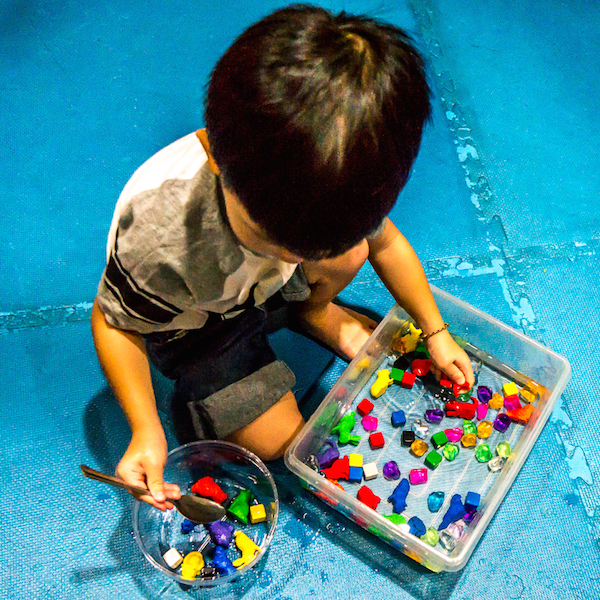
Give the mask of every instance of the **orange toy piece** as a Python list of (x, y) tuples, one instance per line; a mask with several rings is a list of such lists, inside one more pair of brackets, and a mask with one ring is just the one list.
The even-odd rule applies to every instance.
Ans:
[(221, 503), (227, 499), (227, 495), (211, 477), (204, 477), (197, 481), (191, 488), (192, 493), (211, 499), (218, 503)]
[(526, 424), (529, 420), (533, 412), (534, 408), (532, 404), (528, 404), (523, 407), (512, 410), (507, 410), (506, 413), (513, 421), (523, 424)]

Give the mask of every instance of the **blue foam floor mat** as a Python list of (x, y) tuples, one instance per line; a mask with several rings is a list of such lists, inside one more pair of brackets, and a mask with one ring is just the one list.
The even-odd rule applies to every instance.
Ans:
[[(265, 598), (274, 599), (333, 598), (593, 600), (600, 597), (600, 455), (598, 451), (600, 295), (597, 288), (600, 215), (599, 87), (600, 4), (584, 0), (564, 2), (435, 0), (322, 2), (328, 8), (369, 13), (412, 30), (428, 57), (435, 95), (434, 115), (410, 181), (391, 217), (415, 247), (432, 283), (549, 346), (570, 360), (574, 376), (513, 486), (464, 570), (433, 575), (305, 492), (280, 460), (271, 466), (283, 501), (272, 549), (254, 576), (223, 591), (192, 594), (156, 574), (140, 553), (132, 535), (131, 500), (126, 494), (84, 479), (78, 470), (80, 462), (111, 472), (128, 444), (128, 428), (97, 364), (89, 328), (90, 307), (103, 265), (105, 239), (117, 194), (137, 165), (158, 149), (201, 125), (203, 87), (214, 60), (244, 27), (284, 3), (266, 0), (216, 6), (201, 1), (186, 11), (177, 2), (102, 2), (90, 7), (74, 1), (0, 2), (2, 149), (0, 172), (5, 217), (0, 225), (0, 391), (0, 465), (5, 506), (0, 530), (5, 541), (0, 552), (0, 598)], [(276, 352), (295, 369), (304, 415), (312, 412), (342, 372), (345, 364), (311, 342), (287, 331), (272, 337)], [(367, 266), (341, 297), (385, 315), (393, 300)], [(169, 381), (155, 377), (161, 412), (168, 426)]]

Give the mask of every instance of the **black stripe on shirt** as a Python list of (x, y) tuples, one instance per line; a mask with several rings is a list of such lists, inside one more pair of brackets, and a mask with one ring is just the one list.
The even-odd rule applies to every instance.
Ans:
[[(152, 323), (161, 324), (166, 324), (183, 311), (159, 297), (140, 288), (131, 275), (123, 266), (117, 256), (117, 245), (115, 241), (115, 248), (110, 257), (105, 273), (105, 278), (112, 292), (119, 301), (124, 310), (130, 315)], [(131, 315), (127, 308), (131, 309), (140, 316)], [(115, 287), (119, 293), (115, 294)]]

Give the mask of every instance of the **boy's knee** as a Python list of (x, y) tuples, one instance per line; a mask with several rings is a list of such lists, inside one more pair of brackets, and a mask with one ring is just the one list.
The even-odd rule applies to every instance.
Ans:
[(278, 402), (252, 422), (226, 437), (226, 440), (237, 444), (251, 451), (264, 461), (271, 461), (282, 457), (290, 444), (304, 425), (304, 421), (298, 409), (294, 394), (290, 391), (283, 396)]

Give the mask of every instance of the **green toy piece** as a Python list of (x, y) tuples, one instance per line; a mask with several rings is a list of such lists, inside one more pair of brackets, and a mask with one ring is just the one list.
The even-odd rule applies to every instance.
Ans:
[(254, 498), (254, 494), (250, 490), (246, 489), (241, 491), (232, 502), (227, 511), (227, 512), (246, 525), (248, 522), (248, 517), (250, 510), (250, 504)]
[(399, 514), (395, 514), (387, 515), (383, 515), (385, 518), (389, 520), (396, 525), (400, 525), (405, 524), (407, 523), (407, 519), (403, 516)]
[(351, 436), (350, 433), (354, 427), (356, 421), (355, 419), (356, 413), (352, 412), (343, 416), (337, 426), (332, 429), (332, 433), (337, 434), (339, 439), (339, 444), (341, 445), (349, 443), (356, 445), (360, 442), (361, 436)]
[(476, 426), (472, 421), (468, 420), (464, 419), (466, 420), (463, 420), (463, 434), (475, 434), (477, 433)]
[(431, 441), (435, 449), (437, 449), (447, 444), (449, 440), (444, 431), (440, 431), (431, 436)]
[(404, 374), (404, 370), (396, 368), (392, 368), (390, 377), (397, 383), (401, 382)]
[(426, 466), (430, 467), (432, 469), (436, 469), (442, 461), (442, 457), (439, 453), (434, 450), (432, 450), (426, 457), (424, 462)]

